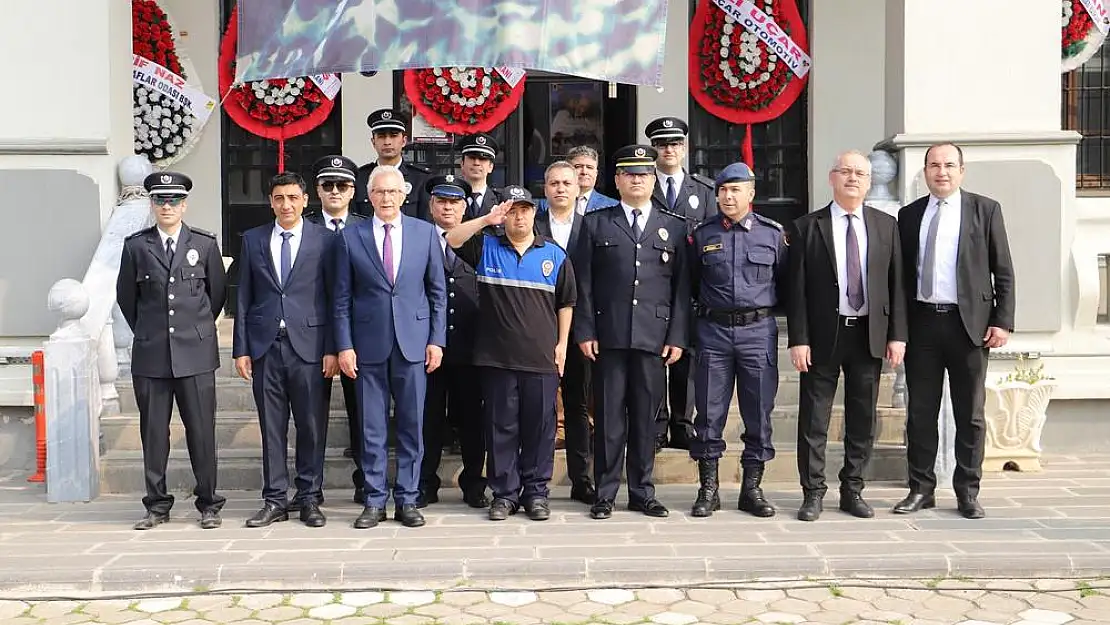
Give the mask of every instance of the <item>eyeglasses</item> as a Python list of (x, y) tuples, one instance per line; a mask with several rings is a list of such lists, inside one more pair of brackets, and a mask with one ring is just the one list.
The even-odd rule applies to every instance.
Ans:
[(844, 176), (854, 176), (861, 179), (870, 177), (870, 173), (862, 169), (844, 168), (838, 168), (831, 171)]
[(183, 196), (151, 196), (150, 199), (154, 206), (160, 206), (167, 205), (171, 207), (177, 207), (183, 203), (186, 198)]
[(326, 181), (319, 184), (325, 192), (332, 192), (333, 190), (337, 190), (342, 193), (348, 191), (354, 186), (346, 182)]
[(371, 191), (371, 195), (380, 196), (378, 197), (387, 196), (402, 196), (406, 195), (403, 190), (395, 189), (375, 189)]

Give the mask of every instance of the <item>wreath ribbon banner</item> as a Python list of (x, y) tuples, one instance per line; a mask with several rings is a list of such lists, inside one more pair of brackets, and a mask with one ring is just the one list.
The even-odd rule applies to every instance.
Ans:
[(183, 108), (188, 109), (199, 122), (194, 128), (194, 132), (199, 132), (217, 106), (217, 102), (199, 90), (189, 85), (184, 78), (155, 62), (133, 53), (133, 79), (135, 83), (146, 86), (160, 93)]
[(782, 59), (798, 78), (804, 78), (808, 73), (812, 65), (812, 59), (772, 18), (748, 0), (713, 0), (718, 7), (755, 35), (772, 51)]
[(1082, 4), (1089, 14), (1094, 25), (1104, 35), (1110, 34), (1110, 13), (1107, 8), (1104, 0), (1081, 0)]

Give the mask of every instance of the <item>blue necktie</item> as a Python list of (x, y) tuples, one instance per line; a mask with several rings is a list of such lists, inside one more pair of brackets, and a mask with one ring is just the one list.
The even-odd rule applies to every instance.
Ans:
[(292, 262), (291, 255), (291, 249), (290, 240), (293, 235), (292, 232), (285, 231), (281, 233), (282, 241), (280, 253), (280, 272), (279, 276), (281, 284), (284, 287), (291, 269)]
[(674, 182), (674, 178), (668, 176), (667, 181), (667, 189), (666, 198), (669, 209), (674, 210), (677, 198)]

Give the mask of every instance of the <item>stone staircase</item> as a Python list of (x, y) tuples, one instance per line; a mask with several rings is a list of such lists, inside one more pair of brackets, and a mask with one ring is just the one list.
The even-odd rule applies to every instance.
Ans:
[[(217, 372), (217, 446), (219, 457), (219, 487), (223, 490), (259, 490), (261, 486), (261, 448), (260, 431), (250, 384), (235, 375), (230, 348), (231, 326), (227, 319), (220, 324), (222, 368)], [(104, 493), (135, 493), (144, 491), (138, 411), (130, 378), (118, 382), (122, 413), (101, 419), (101, 488)], [(798, 376), (791, 366), (783, 337), (779, 352), (780, 385), (772, 420), (777, 457), (767, 467), (766, 481), (797, 484), (796, 455)], [(905, 481), (905, 410), (892, 408), (894, 373), (885, 372), (880, 390), (875, 451), (868, 472), (868, 479), (880, 481)], [(353, 462), (341, 455), (349, 440), (339, 381), (334, 382), (325, 461), (325, 486), (329, 488), (349, 488)], [(171, 451), (166, 483), (171, 490), (192, 490), (193, 482), (182, 425), (175, 413), (171, 428)], [(683, 450), (664, 450), (656, 457), (655, 474), (657, 483), (697, 483), (696, 465)], [(721, 463), (721, 477), (724, 482), (739, 482), (742, 422), (735, 401), (728, 419), (725, 438), (730, 447)], [(833, 412), (827, 456), (829, 479), (835, 489), (836, 473), (842, 463), (843, 412), (838, 405)], [(461, 469), (461, 458), (445, 453), (439, 472), (447, 485)], [(564, 453), (557, 451), (554, 483), (566, 483)], [(291, 423), (289, 441), (295, 440)]]

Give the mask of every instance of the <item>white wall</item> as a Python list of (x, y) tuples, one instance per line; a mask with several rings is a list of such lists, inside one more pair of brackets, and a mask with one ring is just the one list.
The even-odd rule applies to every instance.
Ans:
[(648, 143), (644, 130), (648, 122), (659, 117), (674, 116), (689, 121), (688, 42), (688, 38), (690, 14), (687, 0), (670, 0), (668, 6), (667, 26), (664, 57), (662, 91), (654, 87), (638, 87), (637, 92), (637, 121), (638, 143)]
[(341, 94), (342, 122), (342, 142), (343, 154), (360, 165), (373, 161), (378, 157), (370, 142), (370, 130), (366, 123), (367, 116), (373, 111), (383, 108), (392, 108), (394, 99), (393, 72), (382, 72), (372, 77), (365, 77), (358, 73), (344, 74)]

